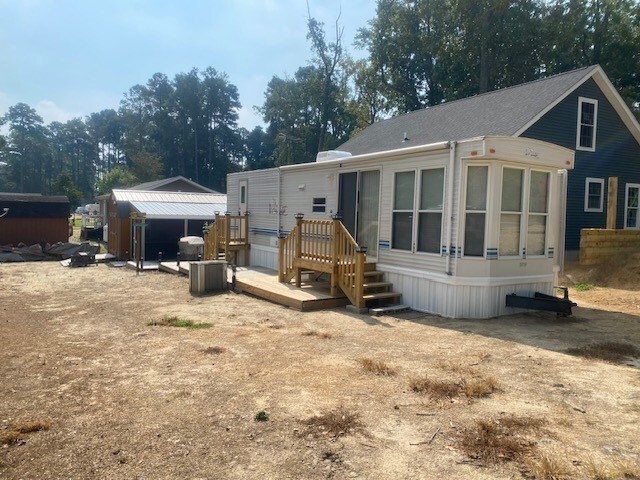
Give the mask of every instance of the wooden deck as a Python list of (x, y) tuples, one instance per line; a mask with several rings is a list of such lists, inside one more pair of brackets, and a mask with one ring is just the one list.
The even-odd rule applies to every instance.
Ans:
[(189, 261), (181, 261), (179, 267), (177, 261), (166, 261), (168, 262), (162, 261), (159, 266), (159, 270), (169, 273), (189, 275), (190, 264)]
[[(159, 266), (157, 261), (145, 261), (142, 270), (145, 271), (158, 270)], [(136, 268), (136, 262), (134, 261), (129, 261), (125, 264), (127, 268), (135, 270)]]
[(270, 301), (303, 311), (317, 310), (343, 306), (350, 304), (349, 299), (343, 295), (335, 297), (330, 295), (330, 287), (328, 281), (319, 281), (309, 280), (305, 284), (304, 280), (300, 289), (291, 284), (278, 282), (278, 271), (257, 267), (238, 267), (236, 275), (236, 288), (242, 291)]

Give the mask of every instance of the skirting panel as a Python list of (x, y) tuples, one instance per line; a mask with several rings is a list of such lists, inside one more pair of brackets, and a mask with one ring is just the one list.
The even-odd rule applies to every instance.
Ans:
[(275, 270), (278, 270), (278, 249), (276, 248), (266, 247), (253, 244), (250, 249), (250, 266), (258, 266)]
[(402, 293), (402, 303), (416, 310), (452, 318), (487, 318), (520, 312), (525, 310), (505, 307), (506, 295), (516, 293), (520, 295), (533, 296), (535, 291), (547, 294), (553, 294), (553, 281), (536, 283), (518, 283), (510, 285), (481, 286), (475, 285), (453, 285), (434, 280), (397, 273), (385, 272), (385, 281), (392, 282), (394, 291)]

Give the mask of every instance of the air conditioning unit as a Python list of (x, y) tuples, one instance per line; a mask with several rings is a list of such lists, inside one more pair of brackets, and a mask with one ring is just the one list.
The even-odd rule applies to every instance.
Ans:
[(190, 292), (197, 294), (209, 293), (227, 290), (228, 286), (227, 279), (227, 261), (206, 261), (190, 262), (189, 277)]

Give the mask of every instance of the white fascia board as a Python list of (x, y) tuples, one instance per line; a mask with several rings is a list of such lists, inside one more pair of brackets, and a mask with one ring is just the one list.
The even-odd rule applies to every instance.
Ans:
[(539, 120), (547, 113), (557, 105), (579, 87), (583, 84), (590, 78), (591, 78), (597, 70), (597, 68), (586, 74), (582, 79), (577, 82), (572, 86), (565, 92), (536, 115), (528, 122), (522, 127), (513, 134), (514, 137), (518, 137)]
[(160, 214), (155, 215), (153, 214), (147, 214), (145, 218), (147, 219), (170, 220), (198, 220), (213, 221), (215, 217), (211, 216), (193, 216), (195, 215), (187, 216), (164, 215)]
[(444, 141), (431, 144), (423, 145), (391, 150), (370, 153), (321, 162), (305, 163), (278, 167), (283, 171), (316, 167), (325, 167), (334, 166), (342, 164), (349, 164), (378, 159), (413, 155), (441, 150), (448, 150), (450, 147), (450, 141)]

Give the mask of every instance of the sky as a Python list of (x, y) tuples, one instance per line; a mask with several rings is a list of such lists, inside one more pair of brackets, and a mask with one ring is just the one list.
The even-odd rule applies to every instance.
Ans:
[[(202, 70), (210, 66), (228, 75), (230, 82), (238, 87), (242, 108), (239, 113), (239, 125), (249, 129), (264, 123), (253, 107), (262, 105), (267, 84), (273, 76), (290, 76), (313, 57), (306, 36), (307, 0), (0, 0), (0, 116), (7, 112), (9, 106), (24, 102), (37, 110), (47, 124), (53, 121), (65, 121), (108, 108), (117, 109), (124, 93), (137, 84), (145, 84), (154, 73), (161, 72), (172, 78), (175, 74), (196, 68)], [(357, 31), (375, 16), (375, 0), (309, 0), (310, 15), (325, 24), (328, 39), (333, 38), (335, 20), (341, 11), (340, 23), (344, 28), (343, 44), (353, 57), (359, 58), (366, 54), (352, 46)]]

